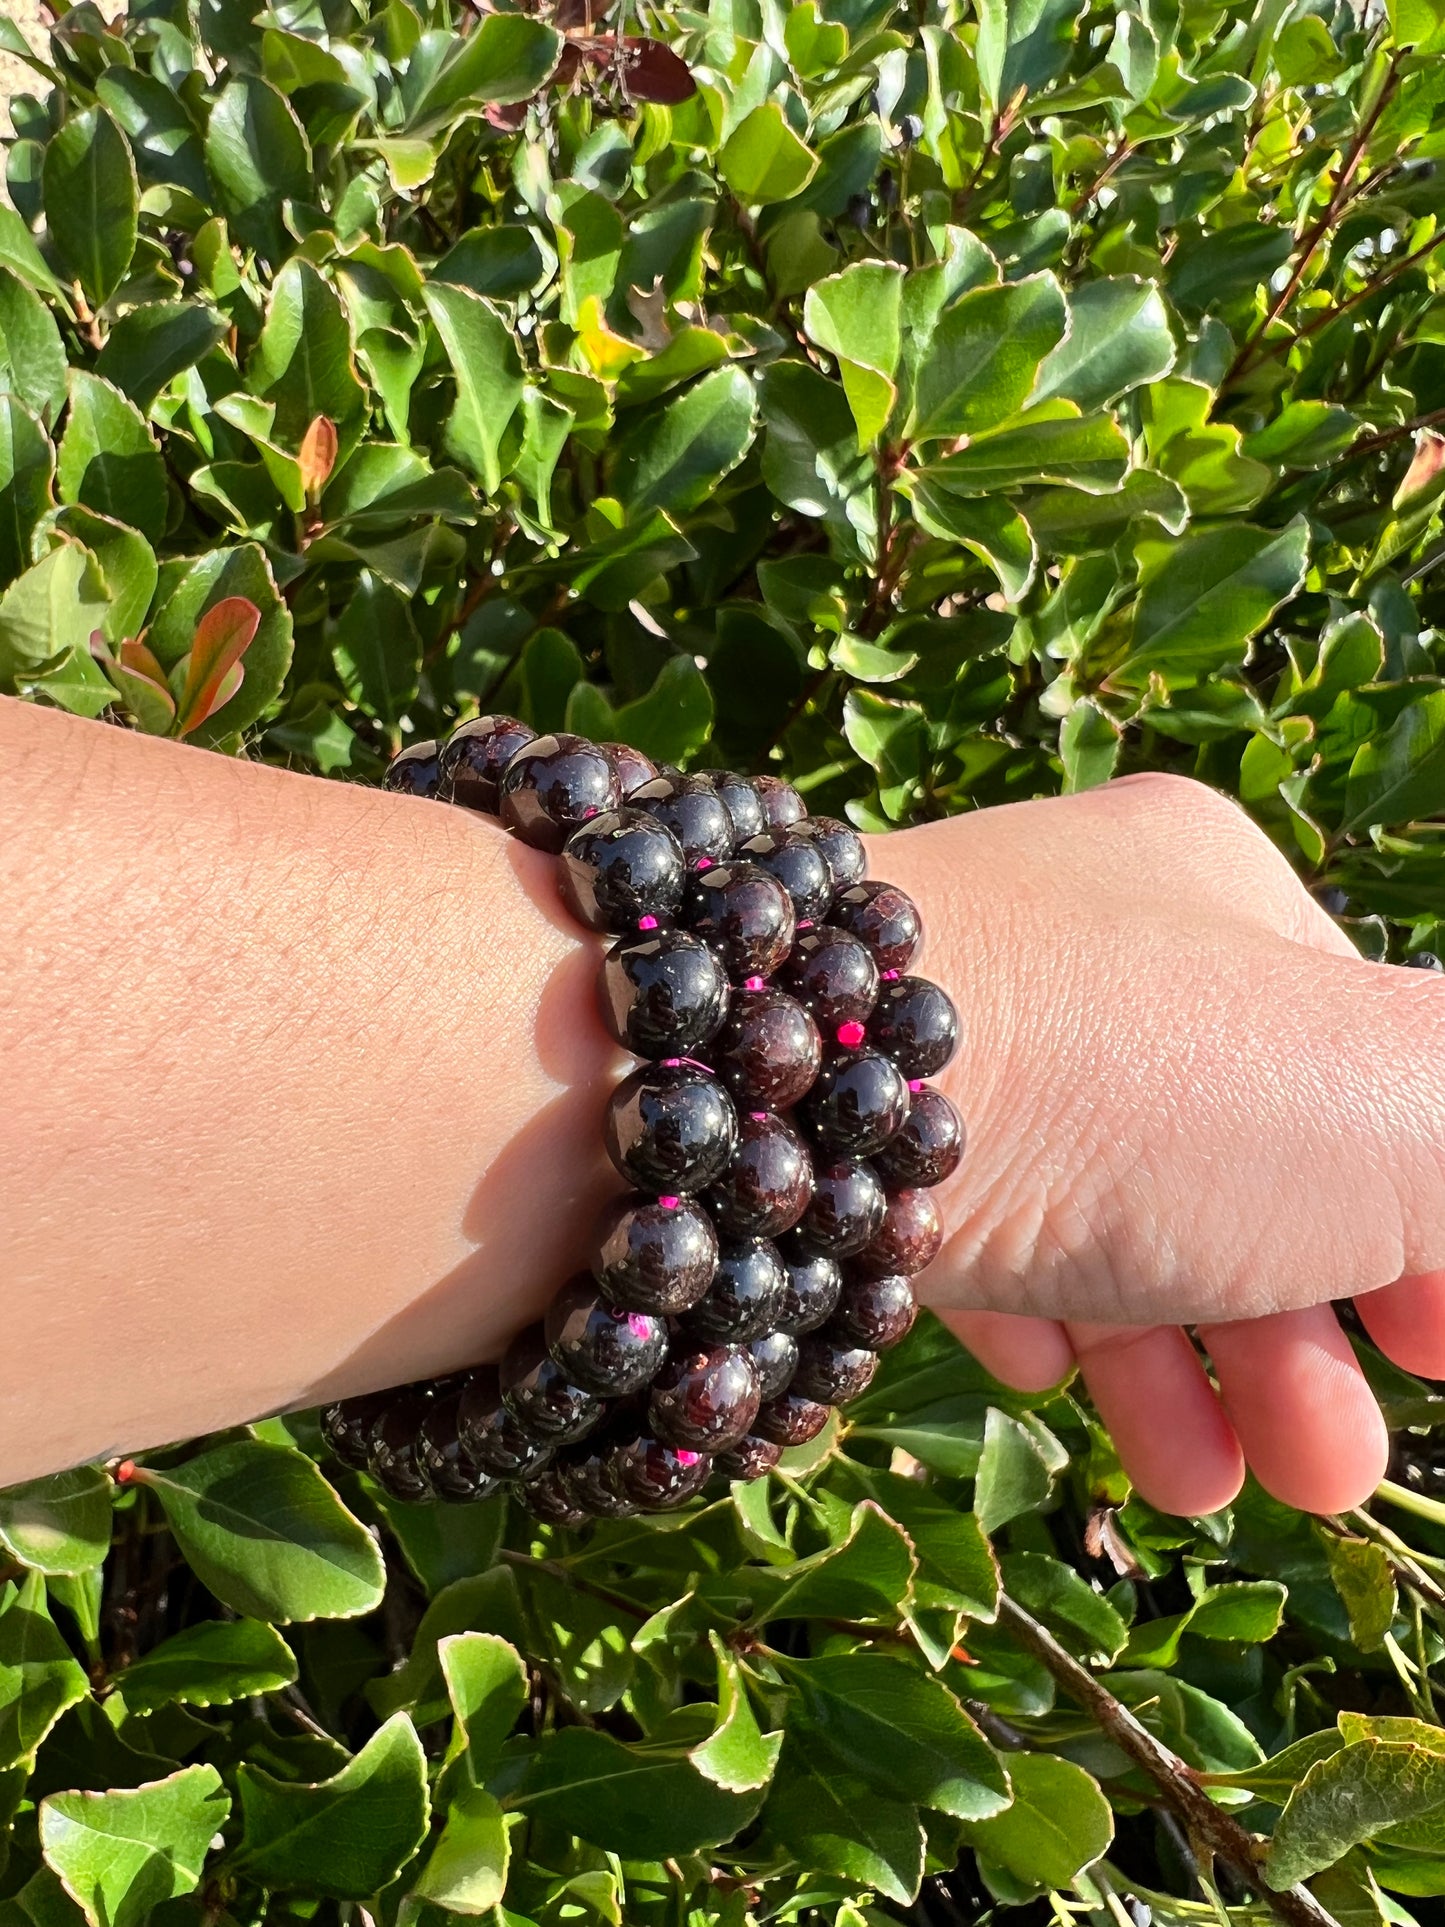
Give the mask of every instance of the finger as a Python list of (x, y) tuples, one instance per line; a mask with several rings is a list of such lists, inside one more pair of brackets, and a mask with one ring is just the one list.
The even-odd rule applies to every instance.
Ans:
[(1071, 1323), (1067, 1329), (1079, 1359), (1083, 1379), (1135, 1488), (1146, 1501), (1160, 1511), (1196, 1517), (1219, 1509), (1236, 1497), (1244, 1478), (1244, 1454), (1187, 1334), (1177, 1327), (1124, 1327)]
[(1303, 1511), (1334, 1513), (1360, 1504), (1373, 1492), (1387, 1469), (1389, 1442), (1383, 1417), (1332, 1309), (1324, 1305), (1201, 1328), (1200, 1334), (1211, 1356), (1223, 1402), (1253, 1473), (1276, 1498)]
[(1018, 1391), (1032, 1392), (1048, 1390), (1067, 1377), (1075, 1365), (1074, 1354), (1062, 1326), (1050, 1320), (986, 1311), (936, 1308), (938, 1317), (997, 1380)]
[(1372, 1339), (1384, 1354), (1404, 1370), (1429, 1378), (1445, 1378), (1445, 1270), (1402, 1279), (1377, 1291), (1359, 1296), (1355, 1304)]

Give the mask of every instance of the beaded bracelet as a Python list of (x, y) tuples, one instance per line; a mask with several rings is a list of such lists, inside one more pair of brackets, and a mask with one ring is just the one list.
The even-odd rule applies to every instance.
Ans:
[(485, 715), (458, 727), (444, 744), (416, 743), (390, 764), (386, 787), (497, 816), (522, 841), (558, 855), (562, 898), (586, 929), (616, 938), (601, 967), (600, 1004), (609, 1034), (644, 1062), (613, 1093), (605, 1123), (606, 1151), (632, 1190), (605, 1212), (589, 1271), (564, 1283), (542, 1321), (515, 1337), (498, 1366), (342, 1401), (322, 1411), (329, 1448), (397, 1500), (473, 1502), (507, 1486), (535, 1517), (561, 1527), (682, 1505), (713, 1476), (751, 1481), (822, 1430), (830, 1409), (858, 1396), (917, 1315), (911, 1280), (937, 1253), (944, 1233), (930, 1190), (958, 1167), (966, 1133), (952, 1102), (929, 1083), (956, 1049), (957, 1011), (944, 990), (909, 972), (924, 935), (917, 907), (900, 889), (867, 879), (862, 839), (838, 819), (808, 816), (799, 792), (777, 777), (659, 769), (637, 751)]

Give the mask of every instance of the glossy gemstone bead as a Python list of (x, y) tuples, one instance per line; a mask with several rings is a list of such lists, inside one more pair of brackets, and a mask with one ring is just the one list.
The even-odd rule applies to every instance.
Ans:
[(725, 1172), (706, 1194), (705, 1202), (724, 1239), (775, 1238), (798, 1223), (812, 1195), (812, 1164), (806, 1145), (793, 1128), (773, 1112), (745, 1112), (739, 1119), (737, 1148)]
[(504, 1354), (498, 1375), (504, 1404), (525, 1426), (543, 1439), (562, 1442), (580, 1438), (597, 1423), (603, 1412), (602, 1400), (570, 1380), (546, 1349), (544, 1330), (538, 1323), (518, 1334)]
[(690, 1341), (744, 1343), (774, 1326), (786, 1291), (787, 1275), (776, 1247), (770, 1241), (756, 1240), (723, 1246), (710, 1290), (687, 1315), (683, 1325)]
[(890, 1056), (908, 1080), (933, 1076), (947, 1064), (957, 1047), (958, 1015), (951, 998), (940, 987), (921, 977), (905, 976), (883, 984), (867, 1029), (873, 1046)]
[(922, 920), (914, 903), (903, 891), (885, 882), (863, 881), (837, 893), (830, 912), (830, 921), (858, 938), (868, 947), (880, 972), (907, 970), (922, 944)]
[(744, 1436), (751, 1426), (761, 1399), (757, 1370), (746, 1348), (733, 1342), (676, 1349), (653, 1383), (648, 1405), (648, 1423), (657, 1438), (674, 1447), (706, 1452), (721, 1450)]
[(925, 1269), (937, 1255), (943, 1243), (944, 1229), (938, 1208), (928, 1190), (902, 1190), (890, 1197), (881, 1225), (870, 1241), (857, 1253), (855, 1268), (860, 1275), (882, 1276), (895, 1273), (913, 1276)]
[(540, 1474), (516, 1487), (516, 1495), (525, 1509), (535, 1518), (550, 1525), (574, 1529), (586, 1524), (590, 1515), (574, 1501), (564, 1485), (558, 1467), (554, 1464), (547, 1466)]
[(786, 1274), (786, 1289), (776, 1320), (777, 1328), (796, 1337), (817, 1329), (831, 1317), (842, 1289), (842, 1276), (838, 1261), (824, 1253), (808, 1249), (794, 1233), (779, 1246)]
[(622, 1199), (607, 1208), (592, 1255), (592, 1268), (605, 1297), (620, 1308), (657, 1315), (677, 1316), (695, 1304), (710, 1286), (718, 1260), (718, 1240), (711, 1219), (701, 1205), (689, 1198), (668, 1196), (654, 1200)]
[(691, 1055), (714, 1037), (728, 1012), (730, 992), (725, 969), (718, 955), (699, 937), (686, 931), (666, 930), (653, 935), (630, 938), (614, 946), (604, 961), (599, 987), (602, 1015), (609, 1033), (628, 1050), (648, 1058)]
[(678, 841), (689, 866), (721, 864), (731, 856), (736, 839), (730, 812), (704, 776), (660, 775), (633, 792), (630, 802), (667, 827)]
[(806, 806), (799, 792), (783, 779), (770, 775), (762, 775), (750, 779), (763, 809), (766, 827), (770, 829), (784, 829), (807, 816)]
[(832, 1335), (873, 1351), (882, 1351), (897, 1343), (908, 1333), (916, 1319), (918, 1308), (909, 1279), (900, 1273), (876, 1278), (852, 1278), (845, 1285), (829, 1330)]
[(500, 810), (503, 823), (529, 845), (555, 854), (561, 851), (569, 836), (587, 820), (618, 808), (622, 796), (616, 769), (605, 751), (576, 734), (556, 733), (536, 738), (513, 756), (502, 772)]
[(500, 776), (510, 760), (536, 738), (533, 728), (510, 716), (485, 714), (458, 726), (443, 745), (439, 755), (439, 792), (442, 799), (479, 812), (495, 815), (500, 811)]
[(852, 1046), (862, 1041), (862, 1028), (875, 1005), (880, 981), (878, 967), (870, 950), (860, 939), (833, 924), (823, 924), (799, 933), (779, 980), (807, 1008), (832, 1041), (849, 1042), (838, 1035), (842, 1026), (850, 1026)]
[(613, 1444), (606, 1449), (605, 1464), (614, 1487), (630, 1505), (649, 1511), (668, 1511), (680, 1506), (701, 1491), (713, 1468), (709, 1457), (690, 1448), (674, 1448), (653, 1437), (642, 1436)]
[(865, 1347), (853, 1345), (825, 1333), (816, 1333), (802, 1340), (798, 1365), (790, 1388), (793, 1393), (826, 1405), (842, 1405), (861, 1395), (873, 1378), (878, 1362), (877, 1355)]
[(726, 1452), (719, 1455), (714, 1462), (715, 1469), (729, 1479), (749, 1483), (763, 1476), (777, 1465), (783, 1448), (773, 1441), (751, 1434)]
[(791, 1387), (775, 1399), (760, 1406), (753, 1430), (765, 1440), (785, 1449), (805, 1444), (822, 1431), (829, 1418), (829, 1406), (802, 1395)]
[(549, 1351), (568, 1379), (601, 1397), (621, 1397), (640, 1390), (649, 1382), (667, 1354), (668, 1334), (664, 1321), (653, 1314), (615, 1309), (600, 1294), (596, 1281), (584, 1272), (565, 1283), (553, 1298), (545, 1314), (544, 1329)]
[(432, 799), (438, 796), (440, 780), (439, 749), (435, 740), (424, 740), (411, 744), (394, 756), (383, 777), (383, 787), (389, 791)]
[(850, 826), (838, 819), (827, 816), (808, 817), (794, 825), (794, 835), (809, 838), (821, 851), (829, 867), (835, 891), (845, 889), (865, 879), (867, 867), (866, 850), (861, 838)]
[(623, 1081), (609, 1102), (603, 1136), (609, 1156), (622, 1176), (638, 1189), (661, 1195), (696, 1192), (716, 1181), (727, 1167), (737, 1144), (737, 1115), (729, 1094), (709, 1072), (692, 1064), (670, 1062), (644, 1066)]
[(926, 1188), (939, 1184), (954, 1172), (962, 1159), (966, 1143), (965, 1127), (957, 1109), (943, 1092), (925, 1084), (911, 1093), (909, 1112), (901, 1128), (873, 1162), (887, 1189)]
[(786, 960), (793, 941), (796, 922), (791, 900), (781, 884), (755, 865), (743, 862), (722, 864), (693, 876), (685, 893), (683, 915), (691, 929), (716, 949), (735, 983), (753, 977), (767, 977)]
[(799, 1341), (786, 1331), (775, 1329), (749, 1342), (747, 1350), (757, 1372), (762, 1400), (769, 1400), (781, 1394), (789, 1385), (796, 1369), (799, 1355)]
[(391, 1390), (383, 1390), (328, 1404), (321, 1412), (320, 1420), (323, 1439), (334, 1457), (341, 1463), (355, 1470), (365, 1470), (369, 1462), (371, 1428), (395, 1395)]
[(742, 1108), (787, 1109), (799, 1101), (815, 1082), (822, 1059), (822, 1042), (816, 1023), (801, 1004), (781, 990), (765, 985), (733, 991), (727, 1018), (718, 1031), (708, 1055), (718, 1075)]
[(520, 1420), (502, 1403), (498, 1375), (494, 1367), (487, 1367), (471, 1375), (461, 1393), (457, 1417), (458, 1436), (469, 1457), (485, 1472), (504, 1479), (524, 1478), (535, 1473), (550, 1457), (553, 1446)]
[(418, 1456), (423, 1476), (434, 1494), (445, 1502), (468, 1503), (483, 1499), (498, 1488), (499, 1481), (479, 1468), (466, 1450), (461, 1438), (459, 1416), (463, 1391), (458, 1388), (433, 1401), (422, 1420), (418, 1435)]
[(826, 915), (833, 897), (833, 880), (825, 857), (818, 845), (791, 829), (766, 831), (741, 845), (737, 853), (739, 859), (754, 863), (778, 880), (787, 891), (799, 922), (816, 922)]
[(733, 770), (709, 770), (701, 772), (724, 803), (733, 825), (735, 840), (739, 842), (764, 832), (767, 822), (762, 803), (752, 781)]
[(373, 1423), (370, 1436), (368, 1470), (388, 1496), (411, 1503), (432, 1497), (418, 1455), (418, 1434), (432, 1402), (427, 1392), (411, 1389), (399, 1389)]
[(644, 783), (654, 780), (660, 774), (657, 765), (633, 746), (614, 742), (608, 742), (601, 745), (611, 758), (617, 773), (624, 802)]
[(608, 1445), (590, 1439), (560, 1453), (556, 1462), (557, 1475), (562, 1488), (575, 1505), (587, 1515), (598, 1518), (627, 1517), (635, 1511), (635, 1505), (619, 1491), (611, 1475)]
[(840, 1156), (815, 1166), (813, 1198), (796, 1232), (801, 1243), (834, 1257), (844, 1257), (861, 1250), (872, 1238), (883, 1221), (887, 1200), (875, 1172), (868, 1163)]
[(564, 902), (587, 928), (621, 935), (636, 930), (644, 917), (652, 920), (648, 928), (674, 920), (681, 906), (686, 871), (681, 848), (667, 828), (645, 813), (628, 807), (596, 816), (570, 835), (559, 860), (559, 886)]
[(889, 1058), (875, 1050), (837, 1053), (826, 1062), (800, 1110), (808, 1131), (828, 1152), (865, 1158), (886, 1145), (905, 1121), (910, 1103), (906, 1078)]

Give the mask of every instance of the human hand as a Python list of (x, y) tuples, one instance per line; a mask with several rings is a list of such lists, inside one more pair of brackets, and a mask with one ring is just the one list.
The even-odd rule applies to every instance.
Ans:
[[(925, 1295), (967, 1346), (1005, 1383), (1032, 1390), (1057, 1382), (1076, 1364), (1140, 1494), (1162, 1510), (1199, 1515), (1230, 1501), (1248, 1465), (1274, 1495), (1305, 1510), (1336, 1511), (1363, 1501), (1385, 1473), (1388, 1433), (1330, 1301), (1353, 1296), (1372, 1339), (1402, 1368), (1445, 1377), (1445, 983), (1431, 973), (1365, 963), (1263, 834), (1224, 796), (1186, 779), (1151, 773), (1080, 795), (996, 808), (890, 838), (874, 868), (917, 896), (931, 931), (924, 969), (950, 987), (961, 1010), (961, 1050), (943, 1080), (969, 1124), (969, 1153), (940, 1196), (949, 1238), (925, 1279)], [(1184, 1327), (1194, 1326), (1212, 1364), (1217, 1393)]]

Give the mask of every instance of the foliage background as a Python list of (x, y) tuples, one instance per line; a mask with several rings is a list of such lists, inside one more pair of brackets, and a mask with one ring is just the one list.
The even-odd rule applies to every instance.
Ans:
[[(520, 15), (420, 0), (144, 0), (114, 32), (89, 4), (68, 9), (40, 58), (2, 21), (0, 42), (38, 76), (15, 104), (0, 222), (0, 689), (342, 779), (374, 780), (395, 747), (488, 705), (630, 741), (663, 758), (786, 767), (816, 806), (878, 827), (1163, 766), (1236, 793), (1375, 957), (1432, 949), (1445, 908), (1445, 684), (1439, 635), (1445, 314), (1438, 296), (1445, 15), (1436, 0), (1357, 8), (1327, 0), (715, 0), (634, 20), (626, 61), (578, 0)], [(502, 1512), (391, 1510), (364, 1478), (317, 1468), (311, 1424), (290, 1419), (0, 1495), (0, 1923), (254, 1921), (953, 1922), (1017, 1908), (1034, 1920), (1427, 1922), (1445, 1889), (1445, 1754), (1436, 1701), (1445, 1619), (1445, 1508), (1432, 1495), (1438, 1394), (1363, 1355), (1404, 1438), (1394, 1483), (1347, 1521), (1296, 1517), (1253, 1491), (1211, 1520), (1171, 1522), (1135, 1499), (1084, 1403), (1006, 1395), (926, 1322), (838, 1430), (768, 1481), (665, 1519), (558, 1538)]]

